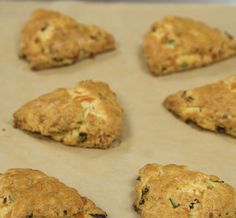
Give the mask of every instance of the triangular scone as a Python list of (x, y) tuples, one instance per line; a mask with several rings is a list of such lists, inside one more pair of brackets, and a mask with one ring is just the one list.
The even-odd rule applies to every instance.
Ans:
[(164, 102), (164, 106), (169, 110), (188, 123), (194, 123), (203, 128), (217, 132), (224, 133), (231, 135), (236, 137), (236, 76), (233, 76), (224, 80), (211, 84), (201, 87), (185, 91), (180, 91), (175, 94), (171, 95), (166, 98)]
[(18, 111), (14, 113), (14, 119), (15, 127), (25, 130), (42, 134), (42, 135), (50, 137), (57, 141), (60, 141), (67, 145), (94, 148), (107, 148), (120, 136), (122, 125), (122, 110), (117, 101), (116, 95), (111, 90), (107, 84), (100, 82), (86, 81), (82, 81), (73, 88), (69, 89), (64, 88), (58, 89), (50, 93), (33, 100), (21, 107)]
[(134, 207), (140, 214), (142, 218), (236, 218), (236, 189), (226, 183), (216, 176), (208, 175), (201, 172), (188, 170), (187, 167), (173, 164), (164, 165), (156, 164), (147, 164), (139, 171), (138, 182), (136, 186), (137, 197), (134, 203)]
[(82, 197), (76, 190), (65, 185), (55, 178), (48, 176), (42, 172), (37, 170), (15, 168), (17, 169), (10, 169), (6, 172), (0, 175), (0, 217), (5, 218), (11, 217), (12, 218), (32, 218), (36, 217), (53, 218), (103, 218), (107, 217), (106, 213), (95, 205), (94, 203), (85, 197)]
[(40, 9), (32, 13), (31, 17), (22, 30), (19, 56), (25, 59), (29, 62), (32, 69), (41, 69), (67, 65), (88, 57), (91, 57), (98, 53), (106, 51), (115, 48), (114, 39), (112, 35), (106, 32), (99, 27), (92, 25), (87, 25), (79, 23), (77, 21), (70, 17), (57, 12)]
[(192, 20), (190, 19), (173, 16), (169, 16), (162, 20), (154, 23), (144, 39), (143, 48), (144, 56), (147, 64), (151, 72), (155, 75), (161, 75), (168, 74), (173, 72), (182, 71), (207, 65), (224, 59), (236, 55), (236, 42), (230, 34), (218, 31), (220, 30), (212, 28), (201, 22)]

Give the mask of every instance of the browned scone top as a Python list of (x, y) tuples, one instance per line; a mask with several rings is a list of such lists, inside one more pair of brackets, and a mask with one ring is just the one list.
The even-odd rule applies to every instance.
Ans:
[(192, 171), (188, 170), (185, 166), (181, 166), (173, 164), (166, 165), (154, 164), (146, 164), (139, 172), (138, 183), (136, 187), (137, 196), (134, 205), (135, 209), (140, 213), (142, 218), (219, 218), (236, 218), (236, 190), (232, 187), (221, 180), (216, 176), (210, 176), (200, 172)]
[(14, 113), (14, 121), (15, 127), (25, 130), (41, 134), (52, 138), (57, 141), (60, 141), (67, 145), (77, 146), (91, 148), (100, 148), (104, 149), (109, 147), (120, 135), (122, 127), (122, 109), (119, 105), (115, 94), (106, 83), (91, 81), (82, 81), (73, 88), (62, 88), (41, 96), (27, 103)]
[(32, 15), (25, 25), (22, 30), (21, 36), (19, 56), (28, 61), (32, 69), (39, 70), (41, 69), (68, 65), (85, 58), (94, 56), (95, 54), (115, 48), (115, 44), (113, 36), (102, 29), (94, 25), (87, 25), (79, 23), (77, 21), (70, 17), (57, 12), (42, 9), (38, 9), (32, 13)]
[(168, 16), (162, 20), (155, 22), (152, 26), (150, 30), (146, 35), (144, 40), (143, 47), (144, 57), (151, 72), (155, 75), (163, 75), (179, 71), (182, 71), (207, 65), (235, 55), (236, 53), (236, 42), (231, 35), (225, 32), (222, 32), (207, 25), (201, 22), (186, 18), (174, 16)]
[(205, 129), (217, 132), (229, 134), (230, 135), (236, 137), (236, 76), (232, 76), (224, 80), (197, 88), (192, 89), (184, 91), (180, 91), (167, 97), (164, 102), (164, 106), (170, 111), (188, 123), (193, 123)]
[(3, 218), (71, 218), (104, 218), (107, 216), (105, 212), (99, 208), (91, 201), (85, 197), (82, 197), (76, 190), (65, 185), (55, 178), (48, 176), (42, 172), (37, 170), (15, 168), (17, 169), (11, 169), (0, 175), (0, 217)]

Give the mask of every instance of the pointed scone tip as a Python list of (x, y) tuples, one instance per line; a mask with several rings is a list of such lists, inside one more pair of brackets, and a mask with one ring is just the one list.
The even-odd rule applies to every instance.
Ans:
[(157, 76), (196, 68), (208, 65), (236, 55), (236, 42), (232, 36), (226, 32), (222, 32), (219, 30), (211, 27), (202, 22), (186, 18), (174, 16), (168, 16), (162, 20), (155, 22), (152, 26), (150, 30), (146, 35), (143, 44), (143, 51), (145, 60), (150, 71)]
[(38, 70), (72, 64), (82, 59), (92, 57), (99, 53), (107, 51), (115, 48), (115, 42), (112, 35), (101, 28), (94, 25), (89, 25), (78, 23), (75, 19), (57, 12), (42, 9), (38, 9), (32, 13), (31, 17), (22, 29), (20, 43), (19, 56), (29, 62), (31, 69)]
[(33, 218), (37, 217), (54, 218), (67, 218), (103, 218), (107, 217), (106, 213), (95, 205), (92, 201), (82, 196), (74, 189), (69, 187), (62, 183), (54, 177), (50, 177), (38, 170), (15, 168), (16, 169), (11, 169), (0, 175), (0, 216), (4, 218)]
[(216, 132), (223, 133), (236, 137), (236, 76), (232, 76), (228, 78), (208, 85), (206, 85), (201, 87), (183, 91), (180, 91), (167, 97), (163, 103), (166, 108), (181, 119), (188, 123), (193, 123), (197, 125), (202, 128)]
[(88, 81), (82, 81), (73, 88), (62, 88), (41, 96), (27, 103), (14, 113), (14, 121), (15, 127), (32, 132), (38, 133), (42, 135), (50, 137), (67, 145), (84, 147), (89, 148), (100, 148), (104, 149), (110, 147), (120, 136), (122, 128), (123, 119), (122, 115), (123, 111), (119, 104), (115, 93), (109, 88), (108, 84), (102, 82)]
[(140, 214), (142, 218), (187, 218), (191, 217), (198, 218), (214, 217), (229, 218), (236, 218), (236, 189), (226, 183), (216, 176), (208, 175), (201, 172), (188, 170), (187, 167), (173, 164), (164, 165), (154, 164), (147, 164), (139, 171), (138, 182), (135, 189), (137, 194), (134, 204), (134, 209)]

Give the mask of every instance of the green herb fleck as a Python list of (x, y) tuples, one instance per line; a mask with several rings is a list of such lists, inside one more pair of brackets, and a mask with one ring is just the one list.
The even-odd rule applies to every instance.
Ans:
[(175, 44), (175, 40), (173, 39), (168, 39), (167, 44), (171, 45)]
[(191, 96), (188, 96), (186, 100), (189, 102), (191, 102), (195, 99)]
[(91, 216), (95, 218), (106, 218), (107, 216), (107, 214), (88, 214)]
[(212, 182), (220, 183), (224, 183), (224, 181), (222, 180), (217, 180)]
[(214, 186), (210, 185), (208, 185), (207, 188), (208, 189), (212, 190), (213, 188), (214, 190)]
[(142, 196), (146, 195), (149, 191), (149, 188), (147, 186), (143, 188), (142, 191)]
[(181, 95), (184, 99), (186, 96), (187, 91), (185, 90), (181, 92), (183, 93)]
[(145, 202), (144, 198), (147, 193), (149, 192), (149, 189), (146, 185), (142, 190), (141, 200), (139, 202), (140, 205), (144, 204)]
[(179, 203), (175, 203), (170, 197), (169, 200), (170, 201), (173, 208), (177, 208), (181, 205)]
[(107, 97), (103, 94), (105, 93), (99, 92), (98, 94), (99, 98), (104, 99)]
[(142, 180), (141, 179), (141, 176), (139, 176), (135, 179), (138, 181)]

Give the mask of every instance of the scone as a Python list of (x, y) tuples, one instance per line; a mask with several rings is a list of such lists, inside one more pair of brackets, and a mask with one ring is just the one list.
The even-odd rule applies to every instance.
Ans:
[(168, 74), (179, 71), (182, 71), (207, 65), (227, 58), (236, 55), (236, 42), (231, 35), (225, 32), (220, 32), (219, 30), (212, 28), (201, 22), (190, 19), (174, 16), (168, 16), (162, 20), (155, 22), (148, 33), (146, 34), (143, 45), (143, 51), (146, 62), (150, 70), (156, 76)]
[(101, 209), (97, 207), (94, 203), (85, 197), (82, 197), (76, 190), (65, 185), (55, 178), (48, 176), (42, 172), (37, 170), (15, 168), (17, 169), (11, 169), (0, 175), (0, 217), (3, 218), (103, 218), (107, 217), (106, 213)]
[(216, 176), (210, 176), (200, 172), (190, 171), (186, 167), (173, 164), (166, 165), (152, 164), (146, 164), (139, 172), (138, 183), (136, 186), (137, 197), (134, 203), (134, 208), (140, 213), (142, 218), (218, 218), (216, 217), (225, 218), (236, 218), (236, 189), (225, 183)]
[(33, 12), (31, 17), (22, 29), (19, 56), (29, 62), (32, 69), (39, 70), (41, 69), (55, 67), (72, 64), (80, 60), (88, 57), (92, 57), (96, 54), (115, 48), (115, 44), (113, 36), (102, 29), (94, 25), (87, 25), (79, 23), (77, 21), (70, 17), (57, 12), (40, 9)]
[(233, 76), (221, 81), (197, 88), (192, 89), (190, 90), (180, 91), (167, 97), (164, 102), (164, 106), (170, 111), (176, 115), (187, 123), (195, 124), (202, 128), (221, 133), (225, 133), (230, 135), (236, 137), (236, 76)]
[(122, 127), (122, 110), (117, 101), (116, 95), (111, 90), (107, 84), (102, 82), (86, 81), (82, 81), (73, 88), (64, 88), (58, 89), (48, 94), (43, 95), (27, 103), (14, 113), (14, 121), (15, 127), (32, 132), (39, 133), (44, 136), (48, 136), (57, 141), (62, 142), (67, 145), (77, 146), (91, 148), (100, 148), (104, 149), (109, 147), (120, 135)]

